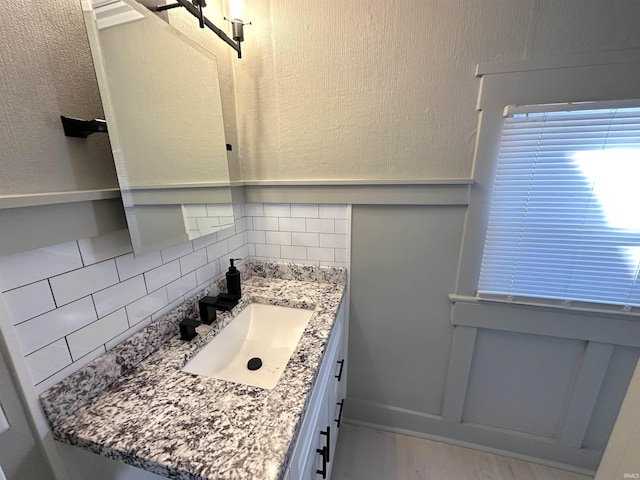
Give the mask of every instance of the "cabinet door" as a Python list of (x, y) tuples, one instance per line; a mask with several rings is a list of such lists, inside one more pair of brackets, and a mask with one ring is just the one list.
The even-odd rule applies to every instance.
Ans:
[(342, 306), (337, 316), (333, 331), (331, 335), (313, 392), (310, 393), (311, 399), (289, 466), (290, 480), (316, 480), (329, 479), (334, 461), (338, 431), (337, 422), (339, 411), (337, 410), (339, 399), (343, 399), (346, 391), (346, 361), (344, 353), (344, 306)]
[(345, 378), (346, 366), (346, 360), (340, 351), (334, 360), (334, 366), (329, 379), (328, 392), (326, 402), (329, 423), (331, 431), (330, 442), (331, 461), (329, 467), (329, 474), (331, 472), (335, 455), (338, 437), (342, 420), (342, 414), (346, 392), (346, 382)]
[(329, 419), (325, 404), (323, 404), (319, 412), (313, 433), (313, 440), (307, 453), (307, 461), (302, 471), (301, 480), (320, 480), (329, 478), (329, 464), (330, 456), (328, 439), (327, 435), (331, 430), (327, 430)]

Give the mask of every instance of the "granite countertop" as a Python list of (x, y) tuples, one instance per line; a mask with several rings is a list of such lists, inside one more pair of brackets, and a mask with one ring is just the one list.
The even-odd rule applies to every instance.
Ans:
[[(195, 313), (197, 298), (156, 322), (41, 395), (41, 402), (50, 421), (55, 439), (172, 479), (204, 480), (233, 479), (277, 479), (283, 476), (320, 363), (343, 295), (346, 273), (344, 269), (325, 267), (300, 267), (262, 262), (248, 262), (243, 269), (243, 299), (231, 313), (218, 314), (218, 319), (212, 326), (200, 325), (197, 338), (189, 342), (180, 341), (177, 326), (179, 319)], [(181, 368), (243, 308), (253, 302), (313, 309), (314, 313), (280, 380), (272, 391), (182, 372)], [(197, 297), (217, 292), (215, 285)]]

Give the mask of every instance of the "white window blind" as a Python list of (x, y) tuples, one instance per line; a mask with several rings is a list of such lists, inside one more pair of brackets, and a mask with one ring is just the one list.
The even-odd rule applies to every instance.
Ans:
[(534, 105), (529, 113), (511, 113), (505, 119), (483, 253), (478, 289), (478, 297), (520, 298), (586, 302), (621, 306), (622, 310), (640, 306), (640, 108), (586, 108), (582, 105), (578, 110), (560, 111), (555, 105), (547, 110)]

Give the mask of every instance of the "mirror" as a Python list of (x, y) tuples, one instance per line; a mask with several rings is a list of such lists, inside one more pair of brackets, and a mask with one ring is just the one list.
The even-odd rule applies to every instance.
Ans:
[(233, 226), (233, 215), (216, 57), (134, 0), (82, 0), (83, 11), (128, 225), (135, 254), (154, 251)]

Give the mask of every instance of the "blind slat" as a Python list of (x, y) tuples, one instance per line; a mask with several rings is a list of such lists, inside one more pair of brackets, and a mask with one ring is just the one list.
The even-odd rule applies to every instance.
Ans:
[(640, 214), (633, 207), (640, 204), (640, 189), (635, 185), (640, 177), (640, 108), (598, 109), (540, 112), (541, 106), (535, 106), (532, 113), (518, 113), (505, 118), (491, 202), (478, 288), (478, 294), (602, 303), (610, 305), (640, 306)]

